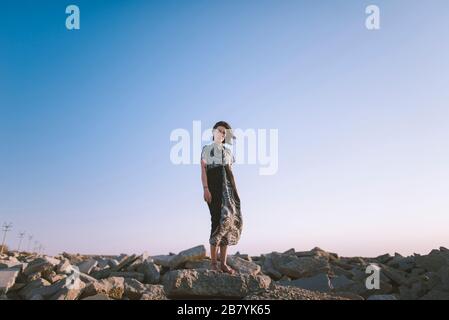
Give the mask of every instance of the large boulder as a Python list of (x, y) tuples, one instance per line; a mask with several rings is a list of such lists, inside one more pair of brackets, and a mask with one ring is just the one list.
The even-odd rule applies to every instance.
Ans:
[(116, 299), (121, 299), (124, 293), (124, 278), (120, 277), (110, 277), (112, 278), (103, 279), (99, 281), (89, 283), (84, 289), (81, 294), (81, 298), (85, 298), (91, 296), (99, 294), (104, 294), (111, 298)]
[(439, 269), (445, 266), (449, 266), (449, 253), (442, 251), (444, 252), (436, 251), (431, 251), (433, 252), (428, 255), (422, 256), (415, 256), (415, 262), (417, 267), (422, 268), (428, 271), (432, 271), (435, 272), (439, 271)]
[(28, 264), (23, 273), (28, 276), (34, 273), (40, 273), (53, 271), (57, 265), (59, 265), (60, 261), (59, 260), (47, 257), (42, 257), (44, 258), (38, 258), (34, 260), (30, 263)]
[(98, 263), (96, 260), (91, 258), (91, 259), (81, 262), (83, 263), (78, 264), (79, 271), (86, 274), (90, 274), (90, 273), (94, 267), (96, 267)]
[(330, 267), (327, 259), (323, 257), (318, 256), (310, 257), (298, 257), (290, 255), (286, 255), (278, 253), (273, 253), (271, 254), (273, 265), (278, 272), (291, 278), (300, 278), (313, 276), (320, 273), (327, 273), (330, 269)]
[(180, 252), (176, 255), (171, 258), (169, 265), (171, 269), (175, 269), (180, 267), (183, 266), (186, 262), (191, 261), (196, 261), (204, 259), (206, 256), (206, 250), (203, 244), (198, 246), (194, 247)]
[(140, 272), (144, 274), (144, 283), (151, 284), (155, 284), (159, 283), (160, 279), (160, 267), (154, 263), (153, 259), (149, 257), (145, 259), (140, 268), (139, 272)]
[(19, 270), (15, 269), (4, 269), (0, 270), (0, 295), (6, 294), (10, 288), (14, 286), (17, 277), (19, 273)]
[(124, 283), (124, 296), (130, 299), (131, 300), (139, 300), (142, 296), (142, 294), (146, 291), (146, 287), (142, 283), (135, 279), (129, 278), (125, 278)]
[(77, 298), (81, 292), (85, 284), (78, 278), (74, 279), (74, 283), (67, 278), (65, 278), (51, 285), (45, 285), (49, 282), (39, 282), (40, 279), (34, 281), (32, 286), (27, 286), (21, 290), (22, 294), (26, 299), (30, 299), (35, 296), (40, 296), (46, 299), (62, 299), (73, 300)]
[(141, 300), (167, 300), (167, 299), (164, 288), (162, 285), (154, 285), (149, 284), (145, 285), (146, 289), (144, 293), (142, 295), (140, 299)]
[(272, 280), (267, 276), (255, 276), (247, 274), (242, 274), (232, 275), (225, 273), (218, 272), (210, 270), (199, 270), (183, 269), (171, 271), (165, 274), (162, 281), (166, 293), (169, 298), (234, 298), (243, 298), (251, 292), (269, 288)]
[(300, 288), (313, 291), (324, 292), (330, 292), (332, 288), (332, 284), (331, 283), (328, 274), (322, 273), (311, 277), (303, 278), (289, 281), (285, 280), (281, 280), (277, 282), (278, 285), (291, 286)]
[(259, 274), (261, 270), (261, 267), (257, 264), (253, 262), (243, 259), (237, 256), (228, 256), (227, 259), (227, 264), (239, 272), (248, 274), (255, 275)]

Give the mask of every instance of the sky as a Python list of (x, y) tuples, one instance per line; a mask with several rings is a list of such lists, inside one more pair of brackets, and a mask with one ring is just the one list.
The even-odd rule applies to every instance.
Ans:
[[(179, 127), (192, 132), (193, 121), (201, 121), (203, 131), (222, 119), (237, 129), (278, 129), (278, 171), (273, 175), (259, 175), (260, 164), (236, 164), (233, 169), (239, 193), (244, 226), (240, 242), (228, 250), (254, 255), (293, 248), (300, 252), (317, 246), (344, 256), (376, 256), (384, 253), (425, 254), (440, 246), (449, 246), (449, 83), (449, 3), (445, 0), (369, 0), (323, 1), (276, 0), (106, 1), (97, 0), (49, 1), (2, 0), (0, 14), (0, 223), (13, 222), (13, 230), (7, 234), (6, 243), (15, 250), (20, 230), (44, 246), (47, 254), (64, 252), (99, 254), (139, 253), (165, 254), (204, 244), (209, 251), (210, 215), (203, 198), (199, 164), (175, 165), (170, 159), (170, 133)], [(380, 30), (367, 30), (365, 8), (372, 3), (380, 7)], [(80, 30), (67, 30), (65, 7), (75, 3), (80, 9)]]

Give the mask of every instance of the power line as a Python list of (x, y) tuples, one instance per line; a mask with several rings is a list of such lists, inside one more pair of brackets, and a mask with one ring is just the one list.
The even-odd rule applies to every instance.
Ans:
[(31, 248), (31, 240), (33, 239), (33, 235), (29, 235), (28, 237), (28, 241), (27, 252), (30, 252)]
[(22, 243), (22, 241), (25, 235), (25, 232), (19, 232), (19, 243), (17, 251), (20, 252), (20, 248)]
[(11, 231), (12, 227), (12, 223), (6, 224), (8, 223), (4, 223), (2, 227), (2, 231), (4, 232), (3, 236), (2, 245), (0, 249), (0, 254), (3, 254), (3, 251), (5, 246), (6, 236), (7, 232)]

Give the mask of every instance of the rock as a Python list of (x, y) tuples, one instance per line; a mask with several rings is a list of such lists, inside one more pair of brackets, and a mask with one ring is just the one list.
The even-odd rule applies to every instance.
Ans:
[(106, 294), (101, 293), (99, 294), (98, 294), (81, 299), (82, 300), (113, 300), (109, 298)]
[(135, 279), (125, 278), (124, 283), (124, 295), (131, 300), (139, 300), (146, 289), (146, 287), (140, 282)]
[(205, 260), (193, 261), (189, 261), (185, 263), (184, 268), (187, 269), (211, 269), (211, 264), (210, 260), (204, 259)]
[(84, 289), (81, 295), (81, 298), (85, 298), (91, 296), (99, 294), (105, 294), (111, 298), (116, 299), (121, 299), (124, 293), (124, 278), (114, 277), (109, 278), (98, 281), (89, 283)]
[(351, 271), (341, 268), (337, 266), (331, 265), (330, 273), (334, 276), (345, 276), (348, 278), (352, 278), (354, 275), (355, 274)]
[(449, 265), (449, 254), (442, 252), (437, 251), (437, 252), (430, 254), (426, 256), (416, 256), (415, 258), (416, 266), (420, 268), (422, 268), (428, 271), (431, 271), (436, 272), (441, 268)]
[(174, 255), (158, 255), (156, 256), (152, 256), (154, 263), (160, 266), (170, 268), (171, 262), (171, 260), (176, 256)]
[(255, 263), (243, 259), (239, 257), (233, 256), (228, 256), (227, 259), (227, 264), (232, 268), (236, 270), (241, 273), (251, 274), (252, 275), (256, 275), (260, 273), (261, 269), (261, 267)]
[(167, 300), (167, 299), (164, 288), (162, 285), (145, 285), (146, 289), (146, 290), (142, 295), (140, 300)]
[(277, 282), (278, 285), (291, 286), (297, 287), (308, 290), (312, 291), (325, 292), (331, 292), (332, 286), (330, 280), (327, 274), (323, 273), (311, 277), (298, 279), (290, 281), (286, 281), (282, 280)]
[(34, 290), (47, 286), (50, 286), (50, 284), (47, 280), (40, 278), (39, 278), (28, 283), (24, 288), (19, 291), (19, 296), (27, 300), (31, 299), (34, 295)]
[(29, 295), (32, 297), (36, 295), (40, 295), (45, 299), (61, 299), (61, 297), (65, 297), (64, 299), (74, 300), (78, 297), (84, 285), (81, 280), (77, 279), (72, 283), (69, 279), (62, 279), (54, 284), (47, 286), (42, 286), (31, 290)]
[(113, 268), (119, 265), (119, 262), (115, 259), (112, 259), (108, 260), (108, 265), (112, 268)]
[(47, 271), (53, 271), (54, 267), (60, 263), (54, 264), (55, 261), (52, 261), (48, 259), (44, 258), (40, 258), (36, 259), (27, 265), (23, 273), (26, 275), (30, 275), (38, 272), (41, 273)]
[(341, 276), (337, 276), (330, 279), (331, 285), (334, 291), (348, 291), (349, 288), (355, 284), (355, 282), (347, 278), (347, 277), (343, 275)]
[(197, 270), (184, 269), (171, 271), (164, 275), (162, 281), (166, 293), (169, 298), (243, 298), (251, 292), (266, 289), (271, 285), (271, 279), (267, 276), (255, 276), (244, 274), (233, 275), (209, 270)]
[(376, 260), (380, 263), (385, 264), (392, 259), (392, 256), (391, 255), (387, 253), (387, 254), (382, 255), (377, 257)]
[(449, 291), (445, 291), (440, 289), (434, 289), (432, 290), (422, 297), (421, 296), (420, 300), (449, 300)]
[(17, 277), (19, 273), (19, 270), (15, 269), (4, 269), (0, 270), (0, 295), (6, 294), (10, 288), (14, 285)]
[(182, 251), (173, 257), (170, 261), (170, 267), (171, 269), (175, 269), (181, 266), (188, 261), (196, 261), (204, 259), (206, 256), (206, 250), (203, 244), (195, 247)]
[(283, 253), (283, 254), (288, 255), (295, 255), (295, 253), (296, 253), (294, 248), (292, 248), (288, 250)]
[(263, 258), (262, 269), (263, 273), (271, 277), (272, 279), (277, 280), (281, 279), (282, 275), (280, 272), (275, 269), (273, 263), (272, 259), (271, 254), (267, 254), (269, 255), (264, 255)]
[(299, 258), (295, 256), (284, 255), (277, 253), (272, 253), (272, 257), (274, 268), (282, 274), (286, 275), (292, 278), (300, 278), (313, 276), (320, 273), (326, 273), (331, 269), (326, 259), (322, 257), (303, 257)]
[(86, 274), (90, 274), (90, 273), (94, 267), (96, 267), (98, 263), (95, 259), (90, 259), (88, 260), (83, 262), (79, 264), (78, 265), (79, 271)]
[(140, 257), (134, 254), (132, 256), (126, 257), (116, 266), (111, 268), (112, 273), (113, 272), (117, 272), (122, 270), (126, 268), (139, 258)]
[(143, 273), (133, 272), (111, 272), (110, 275), (110, 277), (117, 277), (128, 278), (132, 278), (138, 280), (139, 282), (143, 282), (144, 280), (144, 275)]
[(366, 300), (398, 300), (396, 296), (394, 295), (373, 295), (367, 298), (369, 299)]
[(402, 271), (408, 272), (412, 270), (415, 266), (415, 264), (414, 257), (406, 257), (406, 258), (398, 256), (396, 256), (388, 262), (387, 265), (391, 267), (396, 268)]
[(385, 265), (381, 264), (380, 263), (381, 273), (381, 280), (383, 275), (385, 276), (398, 286), (404, 285), (408, 285), (408, 281), (406, 277), (406, 273), (402, 272), (403, 271), (396, 270)]
[(274, 285), (271, 289), (247, 295), (243, 300), (349, 300), (346, 298), (337, 296), (324, 293), (310, 291), (296, 287), (289, 287)]
[(80, 280), (84, 282), (85, 283), (95, 282), (98, 280), (96, 279), (95, 278), (83, 273), (79, 273)]
[(0, 270), (3, 269), (9, 269), (14, 268), (20, 271), (21, 272), (26, 268), (28, 264), (16, 261), (4, 260), (0, 260)]
[(84, 261), (85, 260), (82, 256), (78, 254), (79, 255), (74, 255), (64, 252), (63, 251), (62, 255), (64, 258), (68, 260), (70, 264), (75, 265), (76, 265)]
[(142, 269), (141, 270), (144, 275), (144, 283), (151, 284), (155, 284), (159, 283), (160, 279), (160, 269), (154, 262), (152, 258), (149, 258), (145, 259), (142, 265)]
[(61, 261), (56, 268), (56, 272), (59, 274), (69, 274), (73, 272), (73, 267), (68, 259), (65, 259)]
[(57, 282), (65, 278), (67, 276), (62, 274), (57, 274), (54, 272), (51, 273), (51, 274), (45, 277), (45, 279), (52, 283), (52, 284)]
[(76, 285), (74, 287), (70, 287), (66, 286), (62, 288), (49, 298), (49, 300), (77, 300), (79, 297), (82, 291), (85, 287), (86, 286), (82, 281), (78, 281)]

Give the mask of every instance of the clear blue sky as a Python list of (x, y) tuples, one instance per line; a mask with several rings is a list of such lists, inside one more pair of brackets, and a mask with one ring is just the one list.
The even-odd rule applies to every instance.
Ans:
[[(244, 228), (240, 243), (229, 250), (256, 254), (290, 249), (307, 250), (316, 246), (345, 255), (374, 255), (397, 251), (403, 254), (425, 253), (441, 245), (449, 246), (449, 17), (449, 1), (398, 1), (302, 1), (296, 0), (194, 1), (1, 1), (0, 20), (0, 222), (12, 221), (15, 229), (8, 235), (8, 245), (16, 247), (18, 230), (30, 232), (53, 254), (63, 251), (89, 253), (143, 252), (154, 254), (174, 252), (200, 244), (208, 245), (210, 226), (209, 210), (203, 201), (199, 169), (196, 165), (176, 166), (170, 162), (170, 132), (177, 128), (190, 129), (195, 119), (210, 127), (218, 120), (228, 120), (235, 128), (279, 129), (279, 172), (272, 176), (259, 176), (257, 165), (237, 165), (234, 170), (242, 204)], [(381, 30), (372, 32), (365, 29), (365, 6), (377, 3), (381, 10)], [(65, 30), (65, 6), (76, 3), (81, 9), (81, 30)]]

